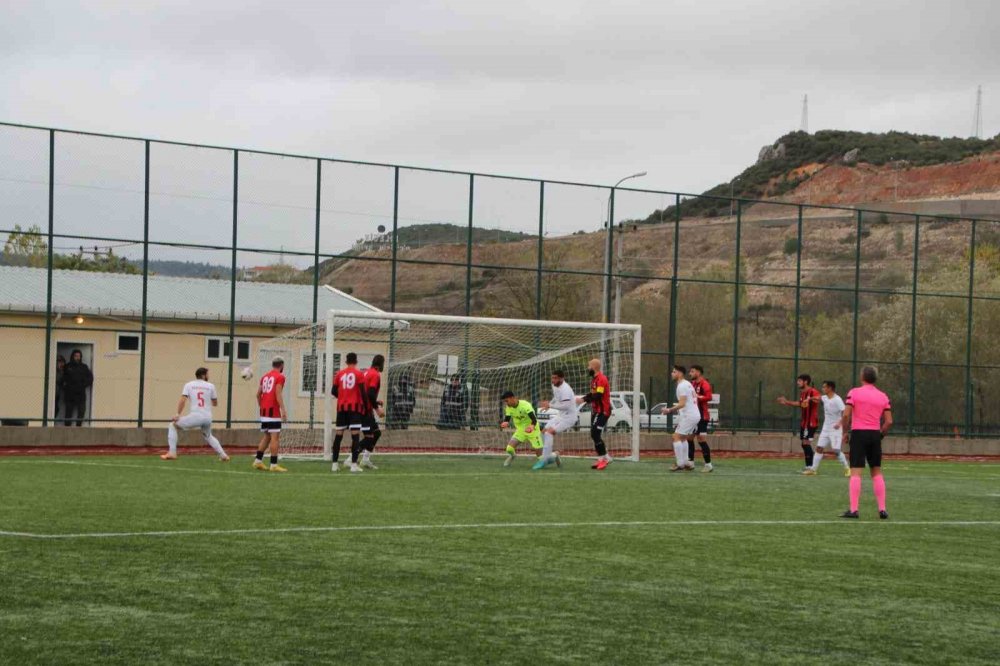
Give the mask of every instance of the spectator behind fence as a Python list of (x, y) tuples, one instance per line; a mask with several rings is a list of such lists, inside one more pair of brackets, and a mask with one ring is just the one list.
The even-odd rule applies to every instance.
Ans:
[(402, 374), (390, 390), (389, 401), (389, 413), (387, 423), (387, 429), (407, 429), (415, 406), (415, 392), (410, 381), (408, 374)]
[(443, 391), (441, 400), (440, 417), (437, 425), (438, 429), (461, 429), (465, 426), (466, 415), (469, 405), (469, 396), (466, 388), (462, 385), (460, 376), (456, 374), (451, 376), (449, 385)]
[(75, 419), (75, 426), (82, 426), (87, 407), (87, 389), (93, 386), (93, 375), (89, 367), (82, 360), (82, 352), (78, 349), (74, 349), (71, 354), (70, 360), (63, 369), (61, 394), (64, 402), (64, 413), (66, 425), (71, 425)]
[(57, 355), (56, 364), (55, 398), (54, 400), (53, 419), (55, 424), (61, 424), (65, 414), (62, 391), (64, 371), (66, 364), (65, 358), (61, 355)]

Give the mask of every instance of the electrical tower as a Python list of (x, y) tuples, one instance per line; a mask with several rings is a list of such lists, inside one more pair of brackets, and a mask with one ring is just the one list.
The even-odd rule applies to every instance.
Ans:
[(982, 139), (983, 130), (982, 115), (982, 87), (981, 85), (977, 87), (976, 103), (974, 115), (972, 136), (978, 139)]
[(807, 94), (803, 97), (801, 117), (800, 131), (808, 133), (808, 96)]

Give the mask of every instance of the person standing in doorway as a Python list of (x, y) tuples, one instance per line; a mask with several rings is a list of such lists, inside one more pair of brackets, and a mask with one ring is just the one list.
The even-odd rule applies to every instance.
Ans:
[(87, 390), (93, 386), (93, 375), (89, 367), (83, 362), (81, 349), (74, 349), (71, 354), (69, 363), (66, 364), (62, 374), (62, 388), (61, 395), (63, 400), (65, 424), (72, 425), (74, 421), (77, 427), (82, 426), (87, 410)]
[(65, 414), (62, 391), (64, 371), (66, 364), (65, 358), (61, 355), (57, 355), (56, 362), (56, 372), (55, 395), (53, 414), (53, 419), (55, 424), (61, 424)]

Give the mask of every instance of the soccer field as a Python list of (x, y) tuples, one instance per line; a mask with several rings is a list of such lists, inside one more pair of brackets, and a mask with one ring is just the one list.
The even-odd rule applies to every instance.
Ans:
[(375, 456), (382, 469), (358, 475), (330, 473), (326, 464), (288, 462), (288, 475), (254, 472), (246, 455), (225, 466), (210, 456), (192, 454), (170, 464), (146, 457), (0, 458), (0, 572), (0, 662), (12, 664), (90, 663), (289, 664), (324, 663), (845, 663), (998, 663), (1000, 655), (1000, 464), (887, 461), (890, 521), (878, 521), (867, 479), (860, 522), (837, 519), (847, 502), (847, 483), (833, 461), (816, 477), (798, 476), (799, 461), (719, 459), (715, 474), (669, 474), (666, 462), (614, 463), (604, 474), (590, 471), (588, 460), (567, 460), (563, 468), (532, 472), (525, 456), (503, 470), (498, 458)]

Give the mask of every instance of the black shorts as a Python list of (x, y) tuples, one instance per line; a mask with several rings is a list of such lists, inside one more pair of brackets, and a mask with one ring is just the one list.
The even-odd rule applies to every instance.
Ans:
[(881, 467), (882, 457), (882, 433), (877, 430), (855, 430), (850, 433), (849, 442), (849, 459), (851, 468), (864, 468), (866, 463), (871, 467)]
[(700, 419), (697, 428), (697, 434), (702, 435), (707, 434), (708, 430), (709, 420), (707, 419)]
[(595, 414), (592, 419), (591, 424), (591, 431), (601, 431), (605, 430), (608, 420), (608, 415), (602, 414)]
[(260, 423), (260, 428), (261, 432), (272, 433), (281, 433), (282, 423), (280, 420), (276, 421), (263, 421), (263, 419)]
[(379, 425), (374, 412), (369, 412), (363, 416), (362, 427), (362, 431), (369, 432), (376, 432), (380, 430)]
[(363, 428), (365, 417), (362, 413), (351, 410), (337, 411), (336, 426), (336, 430), (355, 429), (359, 430)]
[(811, 441), (815, 438), (816, 427), (802, 427), (799, 432), (799, 436), (800, 440), (805, 441)]

